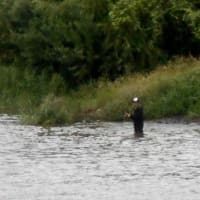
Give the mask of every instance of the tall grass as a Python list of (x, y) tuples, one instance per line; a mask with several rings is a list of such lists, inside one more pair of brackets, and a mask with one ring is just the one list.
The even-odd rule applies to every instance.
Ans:
[(159, 67), (150, 73), (146, 74), (136, 74), (120, 78), (113, 82), (110, 82), (102, 79), (97, 82), (93, 82), (89, 84), (80, 86), (79, 90), (67, 90), (65, 86), (64, 82), (60, 76), (56, 74), (49, 78), (45, 73), (41, 75), (37, 75), (32, 70), (27, 70), (22, 72), (13, 67), (8, 68), (4, 67), (0, 67), (0, 112), (15, 113), (22, 115), (25, 123), (48, 125), (54, 125), (70, 123), (83, 120), (99, 120), (116, 121), (123, 120), (123, 113), (131, 110), (131, 99), (134, 95), (140, 97), (144, 105), (145, 119), (152, 119), (177, 116), (182, 116), (192, 118), (200, 117), (200, 61), (193, 58), (179, 58), (163, 66)]
[(0, 113), (19, 114), (29, 114), (31, 115), (36, 112), (41, 103), (45, 97), (50, 93), (54, 93), (56, 95), (59, 91), (59, 94), (63, 94), (65, 89), (64, 86), (64, 82), (60, 76), (56, 74), (50, 77), (45, 73), (39, 74), (41, 75), (36, 74), (33, 70), (27, 68), (24, 70), (17, 68), (13, 66), (1, 66), (0, 69)]
[(200, 117), (200, 78), (200, 61), (193, 58), (179, 58), (170, 62), (165, 66), (160, 66), (154, 71), (148, 74), (136, 74), (118, 79), (114, 82), (99, 81), (98, 83), (88, 86), (83, 86), (74, 96), (74, 100), (79, 106), (79, 115), (84, 116), (77, 119), (87, 119), (116, 120), (122, 120), (124, 112), (131, 110), (131, 98), (134, 96), (139, 96), (144, 104), (145, 115), (146, 119), (152, 119), (176, 116), (195, 117)]

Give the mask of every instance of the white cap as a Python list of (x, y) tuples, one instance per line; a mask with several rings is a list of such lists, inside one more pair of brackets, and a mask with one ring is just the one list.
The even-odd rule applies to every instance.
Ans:
[(132, 100), (132, 102), (139, 102), (139, 98), (138, 97), (134, 97)]

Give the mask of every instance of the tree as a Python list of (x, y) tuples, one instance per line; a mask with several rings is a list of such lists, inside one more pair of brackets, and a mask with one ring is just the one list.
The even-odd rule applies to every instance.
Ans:
[(157, 7), (157, 1), (151, 1), (147, 4), (145, 0), (137, 0), (133, 1), (125, 0), (120, 0), (113, 4), (112, 8), (110, 12), (110, 16), (113, 29), (115, 35), (114, 40), (114, 46), (113, 48), (116, 53), (117, 64), (128, 68), (128, 71), (142, 70), (146, 68), (150, 67), (155, 64), (154, 60), (157, 60), (160, 55), (160, 51), (157, 47), (156, 44), (161, 33), (159, 21), (160, 17)]
[(163, 7), (162, 8), (163, 12), (162, 29), (162, 38), (161, 45), (160, 47), (165, 50), (170, 57), (176, 55), (198, 55), (200, 51), (200, 39), (199, 35), (200, 31), (200, 25), (199, 21), (200, 17), (200, 13), (196, 7), (191, 1), (187, 0), (177, 1), (170, 0), (166, 2), (162, 2)]

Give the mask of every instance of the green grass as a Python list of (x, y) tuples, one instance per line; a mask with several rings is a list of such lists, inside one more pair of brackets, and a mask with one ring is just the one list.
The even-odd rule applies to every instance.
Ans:
[(85, 85), (83, 85), (76, 91), (66, 90), (63, 79), (58, 75), (54, 75), (48, 78), (45, 74), (39, 76), (30, 70), (22, 72), (13, 67), (8, 68), (4, 67), (0, 67), (0, 112), (9, 113), (20, 114), (24, 123), (32, 124), (51, 125), (60, 125), (85, 120), (94, 120), (117, 121), (123, 120), (124, 112), (131, 110), (131, 99), (134, 95), (140, 97), (144, 106), (145, 114), (145, 119), (155, 119), (168, 117), (181, 116), (189, 118), (200, 118), (200, 61), (193, 58), (179, 58), (170, 62), (165, 66), (161, 66), (151, 73), (145, 74), (136, 74), (120, 78), (113, 82), (102, 80)]
[(87, 119), (96, 119), (112, 121), (116, 121), (123, 120), (123, 115), (125, 111), (129, 111), (131, 108), (131, 98), (134, 96), (139, 96), (144, 104), (146, 119), (152, 119), (179, 116), (189, 117), (191, 118), (200, 116), (200, 100), (200, 61), (192, 58), (179, 58), (165, 66), (161, 66), (154, 71), (148, 74), (137, 74), (121, 78), (112, 83), (110, 82), (100, 81), (94, 84), (81, 87), (80, 90), (75, 93), (73, 99), (74, 104), (79, 106), (78, 112), (73, 117), (74, 121), (78, 120)]

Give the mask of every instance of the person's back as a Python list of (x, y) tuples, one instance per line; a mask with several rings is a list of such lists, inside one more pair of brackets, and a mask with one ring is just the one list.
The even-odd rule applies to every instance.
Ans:
[(143, 135), (143, 130), (144, 120), (143, 113), (143, 109), (142, 105), (138, 102), (137, 103), (135, 102), (133, 102), (137, 104), (135, 104), (135, 108), (132, 114), (131, 115), (131, 119), (132, 119), (134, 124), (134, 128), (135, 136), (138, 137), (142, 137)]

